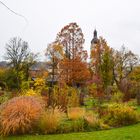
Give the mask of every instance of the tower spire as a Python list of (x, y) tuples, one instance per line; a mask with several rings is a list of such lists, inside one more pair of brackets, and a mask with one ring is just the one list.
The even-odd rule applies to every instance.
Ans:
[(96, 27), (93, 33), (93, 39), (91, 40), (91, 44), (96, 44), (98, 41), (97, 32)]
[(97, 38), (97, 31), (95, 27), (94, 34), (94, 38)]

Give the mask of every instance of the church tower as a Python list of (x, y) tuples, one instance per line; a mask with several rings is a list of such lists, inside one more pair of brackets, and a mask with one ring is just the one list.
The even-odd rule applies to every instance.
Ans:
[(91, 53), (93, 49), (95, 49), (97, 43), (98, 43), (97, 30), (95, 28), (93, 35), (93, 39), (91, 41), (90, 54), (91, 57)]
[(91, 48), (90, 49), (92, 50), (98, 42), (97, 32), (95, 28), (93, 35), (93, 39), (91, 41)]

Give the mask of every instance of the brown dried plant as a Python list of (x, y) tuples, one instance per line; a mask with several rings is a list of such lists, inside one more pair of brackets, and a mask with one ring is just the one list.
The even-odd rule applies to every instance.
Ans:
[(50, 133), (48, 134), (56, 133), (57, 129), (58, 129), (59, 125), (64, 118), (65, 117), (65, 113), (63, 111), (60, 106), (55, 106), (53, 107), (49, 107), (43, 114), (39, 122), (39, 127), (42, 132), (42, 133), (46, 134)]
[(5, 135), (4, 136), (8, 135), (21, 134), (28, 133), (32, 131), (36, 125), (40, 117), (42, 112), (43, 112), (43, 103), (38, 99), (34, 97), (24, 96), (20, 96), (22, 97), (16, 97), (3, 104), (0, 106), (1, 110), (0, 117), (0, 123), (1, 135)]
[(84, 118), (85, 112), (85, 108), (75, 107), (71, 107), (73, 108), (69, 108), (68, 111), (68, 118), (71, 120), (75, 120)]

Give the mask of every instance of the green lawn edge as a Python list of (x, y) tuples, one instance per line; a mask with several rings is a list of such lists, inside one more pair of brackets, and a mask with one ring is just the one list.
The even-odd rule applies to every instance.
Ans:
[(44, 135), (30, 135), (16, 136), (4, 137), (0, 137), (0, 140), (140, 140), (140, 123), (137, 124), (129, 126), (126, 126), (121, 128), (117, 128), (109, 130), (96, 131), (92, 132), (73, 133), (66, 134)]

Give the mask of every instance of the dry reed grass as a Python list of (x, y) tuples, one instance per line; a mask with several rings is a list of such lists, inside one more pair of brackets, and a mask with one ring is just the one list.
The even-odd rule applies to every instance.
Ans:
[(40, 128), (43, 133), (48, 134), (55, 133), (60, 123), (64, 116), (64, 113), (60, 107), (57, 106), (53, 108), (52, 107), (48, 108), (43, 114), (40, 120), (39, 126)]
[(68, 118), (71, 120), (75, 120), (84, 118), (85, 112), (85, 108), (75, 107), (71, 108), (69, 108), (68, 111)]
[(22, 96), (20, 97), (16, 97), (1, 105), (0, 121), (1, 131), (1, 135), (7, 135), (22, 134), (31, 132), (31, 131), (40, 117), (42, 112), (43, 112), (43, 105), (37, 98), (33, 97)]

